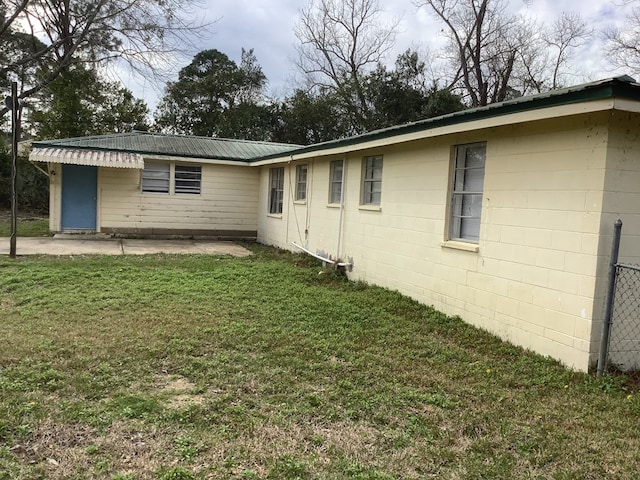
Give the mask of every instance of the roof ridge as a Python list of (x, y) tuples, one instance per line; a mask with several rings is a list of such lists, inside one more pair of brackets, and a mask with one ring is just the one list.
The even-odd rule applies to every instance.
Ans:
[(122, 137), (129, 136), (134, 132), (115, 132), (117, 133), (100, 134), (84, 136), (74, 137), (70, 137), (62, 139), (50, 139), (32, 140), (35, 142), (50, 142), (63, 141), (61, 140), (68, 141), (85, 140), (90, 139), (103, 138), (101, 139), (107, 138)]
[[(232, 142), (252, 144), (278, 145), (295, 147), (303, 146), (301, 145), (288, 143), (267, 141), (263, 140), (233, 139), (235, 138), (220, 137), (199, 135), (194, 135), (171, 133), (154, 132), (133, 130), (130, 134), (151, 135), (168, 138), (186, 138), (197, 139), (212, 140), (226, 142)], [(88, 137), (77, 137), (80, 138), (90, 138)]]

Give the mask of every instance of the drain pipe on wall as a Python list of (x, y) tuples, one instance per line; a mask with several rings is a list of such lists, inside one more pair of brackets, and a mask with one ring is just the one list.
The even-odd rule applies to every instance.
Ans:
[[(284, 175), (288, 176), (288, 184), (289, 184), (287, 201), (286, 206), (287, 210), (286, 217), (285, 244), (288, 240), (289, 236), (289, 232), (290, 212), (293, 207), (293, 194), (291, 186), (291, 168), (293, 160), (293, 155), (290, 155), (290, 158), (287, 164), (287, 168), (284, 169)], [(286, 183), (283, 177), (283, 188)], [(283, 209), (285, 204), (284, 201), (284, 193), (283, 196)], [(295, 216), (295, 210), (294, 213)]]
[[(304, 242), (304, 246), (308, 248), (309, 242), (309, 233), (311, 216), (310, 213), (311, 209), (312, 193), (313, 192), (308, 190), (307, 195), (307, 201), (305, 211), (305, 219)], [(308, 172), (308, 185), (313, 186), (313, 174), (314, 170), (315, 158), (313, 158), (308, 162), (309, 167)]]
[(346, 168), (346, 164), (347, 160), (346, 155), (343, 160), (342, 171), (341, 185), (339, 215), (339, 220), (337, 241), (336, 258), (340, 258), (341, 239), (342, 235), (343, 219), (345, 190)]
[(340, 256), (340, 251), (342, 236), (342, 231), (344, 216), (344, 198), (346, 175), (346, 156), (343, 160), (341, 182), (339, 222), (338, 228), (337, 243), (336, 256), (337, 260), (334, 260), (315, 253), (304, 247), (292, 241), (291, 244), (313, 257), (323, 262), (323, 264), (329, 264), (340, 270), (346, 269), (346, 270), (351, 271), (353, 266), (353, 262), (343, 262), (339, 260)]

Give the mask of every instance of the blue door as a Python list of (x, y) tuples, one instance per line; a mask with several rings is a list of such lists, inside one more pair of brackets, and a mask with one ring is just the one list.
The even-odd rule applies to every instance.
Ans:
[(62, 164), (62, 201), (61, 224), (63, 230), (96, 230), (96, 223), (97, 183), (97, 167), (88, 166), (70, 165)]

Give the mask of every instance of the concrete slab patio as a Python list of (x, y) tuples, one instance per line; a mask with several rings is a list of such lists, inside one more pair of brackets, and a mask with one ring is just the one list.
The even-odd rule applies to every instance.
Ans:
[[(199, 240), (167, 240), (145, 239), (95, 238), (82, 238), (63, 236), (61, 237), (18, 237), (16, 243), (16, 252), (17, 256), (34, 255), (55, 255), (59, 256), (74, 255), (135, 255), (163, 253), (168, 254), (198, 254), (248, 256), (252, 254), (249, 250), (237, 244), (230, 242)], [(10, 249), (10, 238), (0, 238), (0, 255), (9, 255)]]

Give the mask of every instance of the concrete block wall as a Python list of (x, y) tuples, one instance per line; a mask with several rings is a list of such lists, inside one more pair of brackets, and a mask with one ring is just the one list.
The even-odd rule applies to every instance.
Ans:
[[(305, 160), (312, 170), (307, 203), (299, 206), (285, 200), (282, 216), (266, 216), (269, 166), (262, 166), (258, 241), (294, 250), (290, 241), (305, 244), (309, 249), (353, 260), (352, 277), (399, 291), (451, 315), (460, 315), (463, 319), (515, 343), (560, 360), (569, 366), (585, 371), (589, 366), (597, 343), (591, 331), (600, 306), (595, 304), (599, 260), (601, 214), (607, 161), (608, 114), (604, 112), (476, 130), (400, 144)], [(487, 149), (480, 240), (476, 250), (445, 247), (452, 157), (455, 145), (486, 141)], [(362, 158), (368, 155), (384, 155), (382, 201), (378, 211), (360, 207)], [(329, 161), (345, 157), (347, 167), (339, 249), (338, 245), (340, 209), (328, 206)], [(285, 165), (287, 174), (295, 181), (295, 162)], [(290, 199), (289, 186), (285, 180), (285, 199)]]
[[(616, 111), (611, 114), (609, 122), (610, 126), (605, 184), (605, 193), (602, 199), (601, 243), (599, 252), (601, 256), (601, 267), (598, 273), (598, 281), (602, 286), (601, 291), (605, 291), (614, 222), (619, 218), (623, 222), (619, 256), (619, 263), (640, 265), (640, 149), (638, 145), (640, 138), (640, 114)], [(622, 369), (640, 369), (640, 290), (639, 273), (627, 270), (623, 273), (624, 277), (615, 294), (616, 306), (612, 320), (609, 362)], [(597, 331), (601, 330), (601, 316), (597, 316), (598, 327), (594, 334), (598, 339)], [(598, 296), (597, 301), (599, 305), (603, 305), (603, 296)], [(599, 311), (604, 311), (604, 305)]]
[[(623, 232), (620, 253), (620, 260), (624, 262), (640, 264), (640, 123), (640, 114), (628, 112), (615, 112), (610, 119), (610, 140), (608, 144), (607, 165), (605, 184), (605, 194), (602, 199), (602, 226), (603, 234), (609, 237), (604, 239), (609, 241), (615, 220), (619, 218), (623, 221)], [(606, 242), (601, 253), (608, 255), (609, 249)]]

